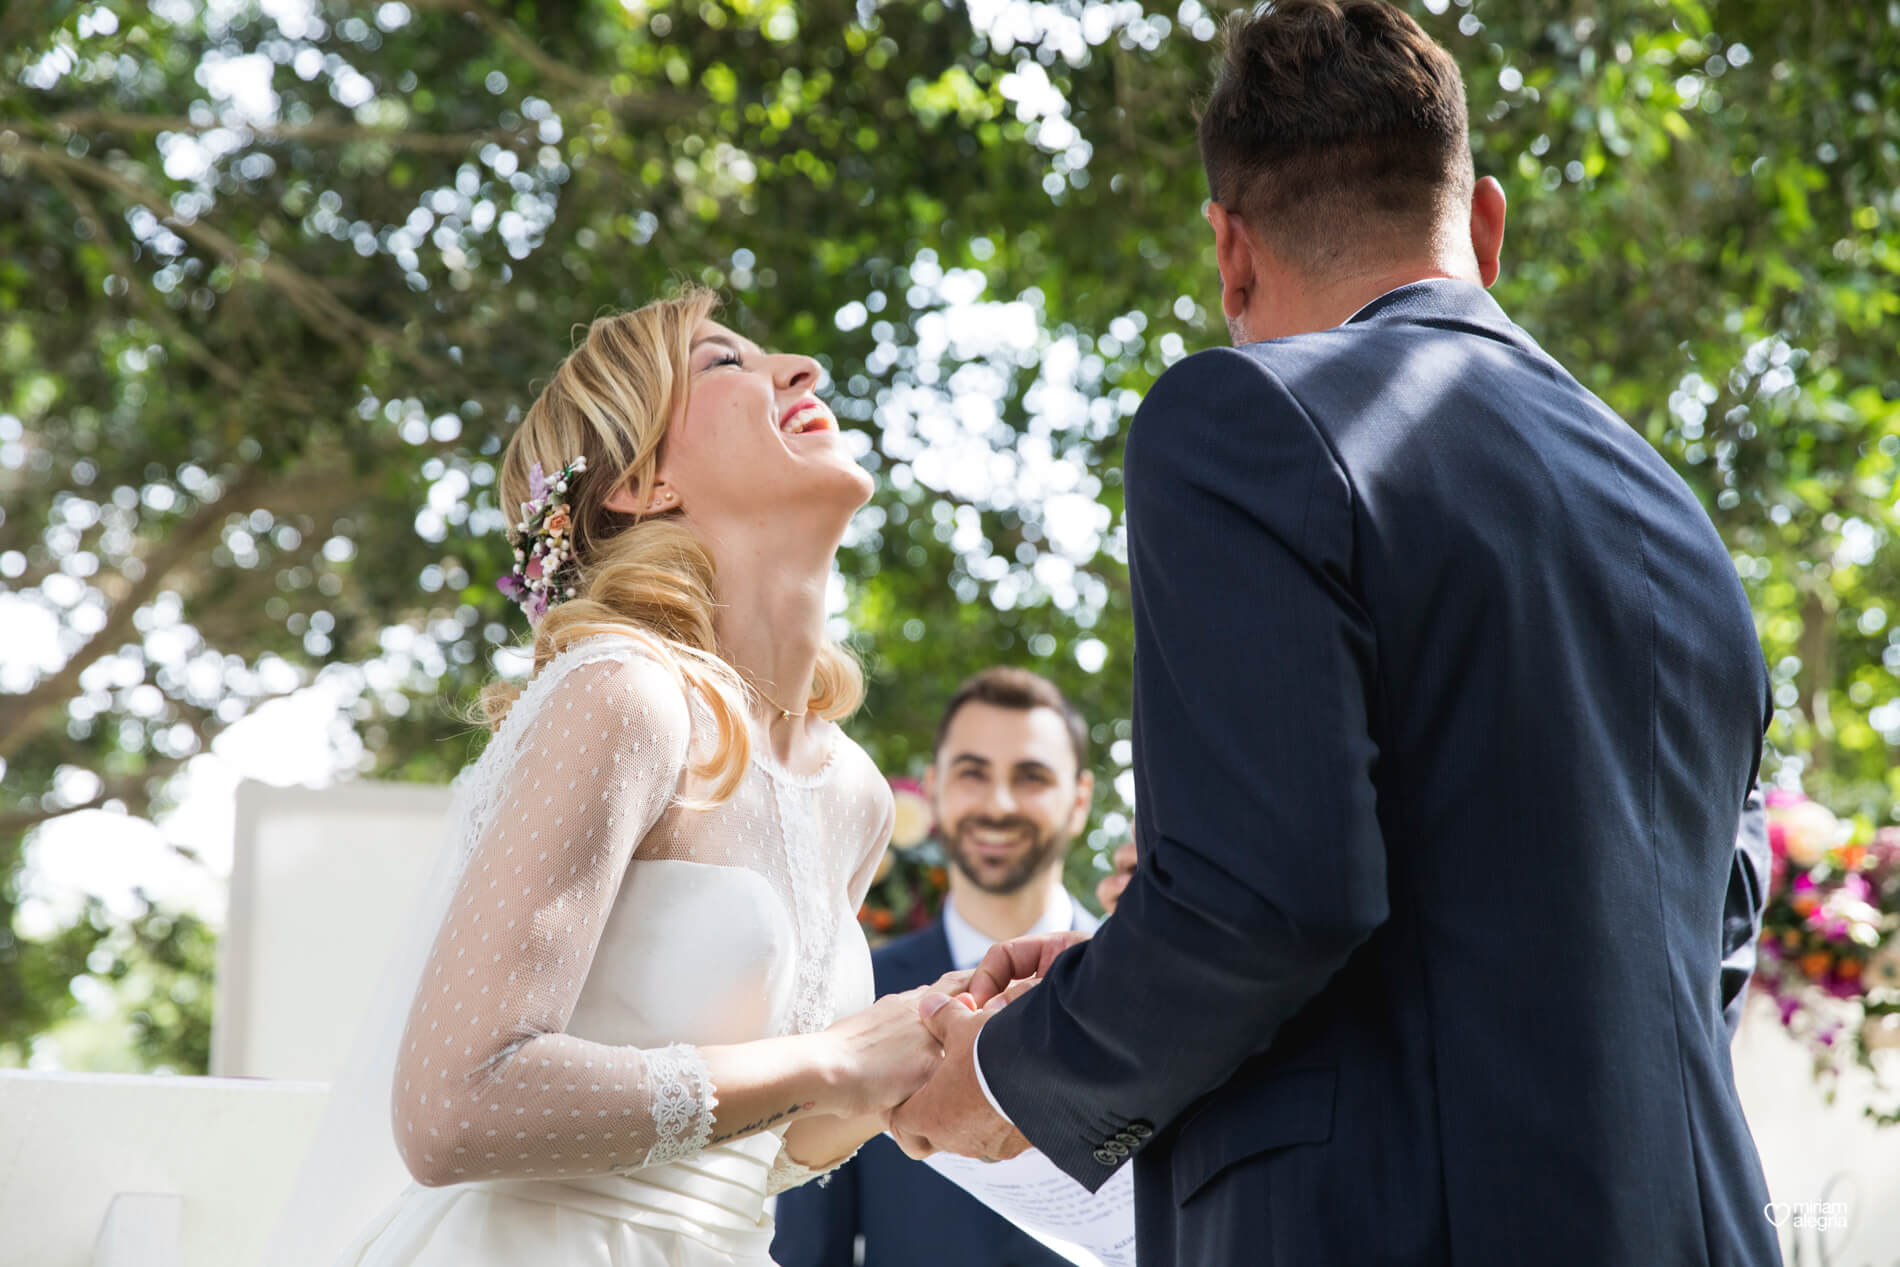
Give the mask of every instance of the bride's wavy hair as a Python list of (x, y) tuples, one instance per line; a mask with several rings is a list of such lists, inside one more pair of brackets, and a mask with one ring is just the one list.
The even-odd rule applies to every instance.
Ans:
[[(534, 628), (533, 655), (536, 673), (574, 641), (601, 633), (629, 634), (643, 641), (690, 694), (696, 691), (709, 707), (717, 733), (711, 753), (691, 771), (712, 786), (701, 807), (721, 802), (735, 793), (751, 754), (744, 714), (752, 689), (719, 653), (714, 628), (714, 560), (675, 509), (635, 516), (608, 510), (604, 503), (620, 487), (630, 487), (637, 506), (649, 503), (670, 419), (685, 405), (690, 385), (690, 356), (693, 331), (720, 306), (715, 293), (696, 285), (632, 311), (596, 318), (535, 401), (502, 455), (498, 496), (504, 510), (530, 500), (530, 467), (554, 472), (579, 455), (587, 468), (567, 489), (576, 572), (575, 595), (550, 607)], [(853, 713), (863, 698), (863, 670), (848, 648), (829, 640), (820, 647), (807, 710), (836, 721)], [(515, 685), (499, 681), (485, 688), (480, 704), (490, 729), (497, 728), (521, 692)]]

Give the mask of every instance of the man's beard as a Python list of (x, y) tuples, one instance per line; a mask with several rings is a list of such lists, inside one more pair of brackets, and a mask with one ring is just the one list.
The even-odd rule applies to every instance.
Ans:
[[(1068, 838), (1057, 830), (1043, 834), (1034, 821), (1021, 817), (989, 819), (968, 816), (958, 822), (946, 839), (946, 851), (952, 863), (964, 877), (982, 891), (999, 896), (1018, 892), (1035, 880), (1057, 856)], [(1028, 832), (1031, 841), (1025, 851), (998, 876), (992, 868), (987, 875), (979, 862), (973, 860), (964, 841), (974, 830)]]

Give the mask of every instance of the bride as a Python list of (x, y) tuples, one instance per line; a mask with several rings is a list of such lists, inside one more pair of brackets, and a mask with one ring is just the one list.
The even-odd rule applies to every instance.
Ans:
[[(809, 357), (767, 353), (712, 320), (713, 296), (692, 292), (595, 322), (529, 411), (501, 462), (501, 504), (519, 510), (515, 573), (501, 582), (534, 622), (535, 675), (524, 690), (492, 686), (483, 702), (496, 731), (481, 759), (456, 782), (459, 848), (434, 879), (410, 966), (394, 971), (402, 1006), (364, 1043), (371, 1097), (411, 1183), (363, 1227), (340, 1261), (350, 1267), (505, 1267), (533, 1263), (620, 1267), (769, 1265), (767, 1196), (842, 1163), (928, 1077), (941, 1055), (916, 1018), (916, 992), (873, 1002), (869, 954), (855, 917), (891, 833), (893, 799), (872, 761), (836, 727), (863, 693), (856, 662), (823, 635), (829, 566), (850, 517), (872, 490), (815, 389), (819, 368)], [(312, 1253), (306, 1228), (341, 1218), (371, 1128), (340, 1129), (335, 1108), (277, 1234), (281, 1261)]]

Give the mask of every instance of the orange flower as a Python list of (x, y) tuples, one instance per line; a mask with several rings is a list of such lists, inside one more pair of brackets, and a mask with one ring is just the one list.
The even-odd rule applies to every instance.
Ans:
[(1838, 852), (1842, 866), (1849, 871), (1859, 870), (1867, 856), (1867, 850), (1864, 845), (1857, 843), (1845, 846)]
[(1811, 979), (1818, 981), (1825, 977), (1834, 961), (1832, 954), (1824, 950), (1810, 952), (1799, 959), (1799, 966), (1802, 972)]
[(565, 507), (549, 515), (542, 525), (543, 531), (550, 535), (558, 535), (566, 532), (571, 522), (569, 512)]
[(1854, 958), (1844, 958), (1838, 962), (1835, 968), (1836, 975), (1845, 980), (1855, 980), (1860, 977), (1863, 965), (1861, 960)]
[(942, 889), (947, 887), (947, 873), (944, 867), (934, 865), (929, 872), (929, 879), (934, 888)]
[(887, 931), (893, 926), (894, 920), (892, 914), (887, 910), (880, 909), (872, 912), (871, 917), (872, 926), (876, 931), (883, 932)]

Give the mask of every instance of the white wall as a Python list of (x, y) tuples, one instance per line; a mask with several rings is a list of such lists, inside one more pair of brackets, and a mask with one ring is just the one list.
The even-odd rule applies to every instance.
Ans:
[[(1845, 1228), (1796, 1227), (1795, 1210), (1777, 1210), (1786, 1261), (1818, 1267), (1900, 1267), (1900, 1125), (1876, 1128), (1863, 1116), (1862, 1106), (1875, 1100), (1872, 1077), (1857, 1069), (1844, 1078), (1835, 1104), (1826, 1103), (1812, 1076), (1812, 1064), (1806, 1048), (1791, 1038), (1778, 1022), (1773, 1004), (1764, 997), (1752, 998), (1732, 1052), (1737, 1082), (1775, 1202), (1794, 1204), (1832, 1202), (1844, 1205)], [(1891, 1091), (1882, 1102), (1893, 1103)]]
[(211, 1065), (213, 1075), (328, 1080), (343, 1064), (359, 1018), (359, 1008), (376, 979), (443, 839), (450, 794), (446, 787), (361, 781), (327, 789), (278, 788), (250, 781), (239, 786), (227, 925), (221, 940)]
[[(0, 1265), (32, 1267), (251, 1267), (296, 1173), (295, 1159), (307, 1147), (326, 1095), (322, 1084), (198, 1078), (0, 1071)], [(163, 1202), (122, 1202), (123, 1243), (102, 1235), (115, 1197), (121, 1194), (176, 1196), (173, 1241), (163, 1243)]]

